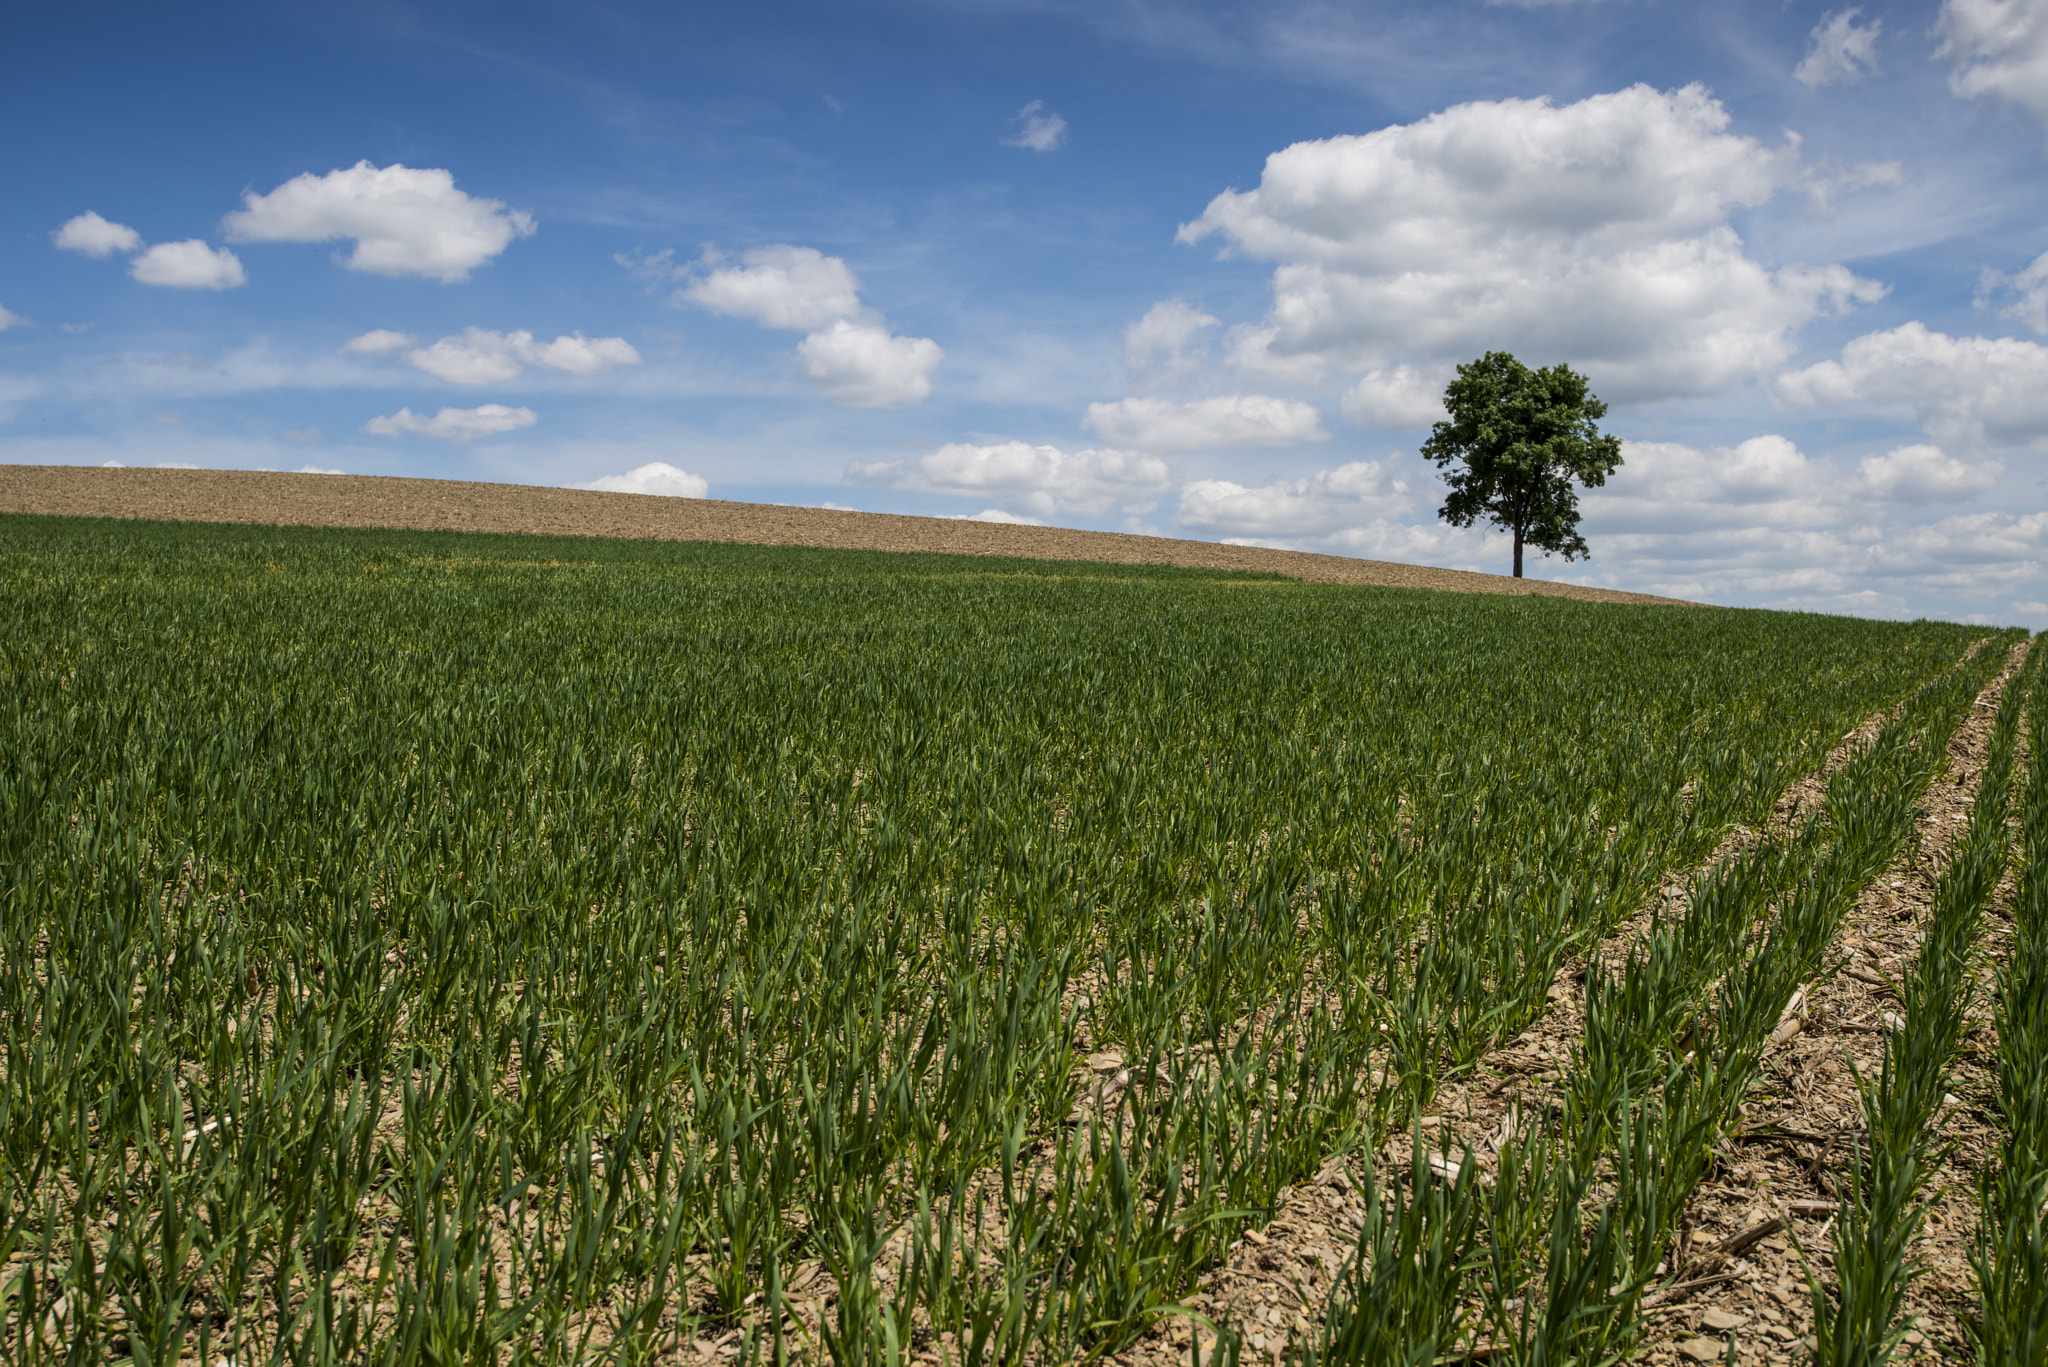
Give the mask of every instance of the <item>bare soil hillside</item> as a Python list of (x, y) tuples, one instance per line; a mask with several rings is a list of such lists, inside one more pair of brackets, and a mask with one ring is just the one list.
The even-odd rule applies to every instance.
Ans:
[(387, 477), (223, 471), (0, 465), (0, 513), (258, 524), (532, 533), (985, 555), (1271, 572), (1309, 581), (1508, 594), (1543, 594), (1597, 601), (1694, 606), (1671, 598), (1545, 581), (1316, 554), (1104, 532), (975, 522), (963, 520), (500, 484)]

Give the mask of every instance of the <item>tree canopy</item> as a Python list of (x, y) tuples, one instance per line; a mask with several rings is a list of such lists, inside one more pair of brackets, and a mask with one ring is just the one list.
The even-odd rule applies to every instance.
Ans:
[(1620, 439), (1599, 432), (1596, 425), (1608, 407), (1591, 393), (1587, 379), (1563, 363), (1533, 371), (1507, 352), (1492, 352), (1459, 368), (1443, 399), (1450, 418), (1436, 424), (1421, 453), (1443, 469), (1450, 492), (1438, 516), (1460, 528), (1484, 518), (1514, 535), (1513, 576), (1522, 577), (1524, 544), (1573, 560), (1591, 553), (1578, 529), (1580, 517), (1574, 484), (1598, 488), (1622, 462)]

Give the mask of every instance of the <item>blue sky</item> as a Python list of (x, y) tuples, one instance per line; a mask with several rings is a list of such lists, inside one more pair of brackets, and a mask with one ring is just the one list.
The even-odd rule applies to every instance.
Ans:
[(0, 58), (0, 169), (0, 461), (345, 471), (552, 484), (1124, 529), (1505, 571), (1505, 539), (1436, 522), (1441, 487), (1417, 454), (1452, 366), (1493, 348), (1585, 370), (1627, 445), (1622, 473), (1583, 499), (1591, 560), (1533, 559), (1531, 573), (1738, 604), (2048, 625), (2048, 0), (1950, 0), (1934, 4), (1223, 4), (877, 3), (726, 6), (106, 6), (17, 17)]

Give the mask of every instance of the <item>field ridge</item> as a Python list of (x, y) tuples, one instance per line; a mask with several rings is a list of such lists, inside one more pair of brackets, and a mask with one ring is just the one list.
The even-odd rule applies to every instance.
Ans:
[(0, 513), (223, 523), (567, 535), (1014, 557), (1276, 573), (1305, 581), (1500, 594), (1557, 596), (1589, 601), (1707, 607), (1680, 599), (1558, 582), (1297, 551), (1120, 533), (845, 510), (442, 479), (243, 471), (0, 465)]

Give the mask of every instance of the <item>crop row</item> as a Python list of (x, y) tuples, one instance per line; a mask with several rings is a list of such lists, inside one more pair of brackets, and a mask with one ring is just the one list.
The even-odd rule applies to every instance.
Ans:
[(1935, 1126), (1972, 1008), (1982, 920), (2006, 863), (2010, 779), (2026, 680), (2009, 683), (1993, 726), (1990, 751), (1966, 829), (1939, 876), (1919, 951), (1900, 985), (1901, 1024), (1886, 1037), (1881, 1072), (1863, 1084), (1861, 1152), (1850, 1170), (1844, 1206), (1834, 1226), (1835, 1294), (1813, 1281), (1817, 1362), (1825, 1364), (1876, 1364), (1887, 1360), (1905, 1330), (1900, 1313), (1911, 1270), (1911, 1249), (1924, 1224), (1921, 1200), (1936, 1153)]
[[(730, 547), (10, 521), (0, 523), (0, 1234), (8, 1353), (17, 1360), (451, 1361), (663, 1358), (704, 1337), (861, 1363), (932, 1350), (960, 1363), (1104, 1354), (1156, 1323), (1290, 1183), (1408, 1126), (1438, 1085), (1541, 1012), (1556, 970), (1744, 822), (1866, 715), (1910, 694), (1921, 699), (1832, 789), (1817, 873), (1758, 855), (1695, 896), (1700, 926), (1772, 923), (1801, 953), (1892, 831), (1932, 730), (1995, 649), (1935, 687), (1977, 633), (1957, 627), (1339, 589), (1246, 577)], [(1589, 1244), (1563, 1212), (1681, 1114), (1724, 1118), (1731, 1063), (1677, 1065), (1618, 1033), (1612, 1059), (1579, 1069), (1572, 1133), (1529, 1143), (1486, 1225), (1547, 1231), (1548, 1250), (1493, 1283), (1550, 1278), (1524, 1340), (1627, 1324), (1600, 1258), (1646, 1269), (1669, 1224), (1625, 1187)], [(1600, 994), (1698, 995), (1684, 920)], [(1731, 1049), (1768, 1016), (1792, 966), (1759, 951), (1754, 982), (1715, 1008)], [(1669, 1207), (1690, 1151), (1659, 1149), (1653, 1206)]]
[(1593, 963), (1586, 977), (1584, 1030), (1556, 1113), (1491, 1155), (1483, 1184), (1473, 1151), (1454, 1175), (1415, 1158), (1401, 1191), (1373, 1184), (1386, 1210), (1370, 1214), (1360, 1256), (1333, 1298), (1319, 1346), (1304, 1357), (1327, 1362), (1432, 1362), (1474, 1332), (1522, 1362), (1610, 1361), (1633, 1350), (1645, 1333), (1640, 1304), (1662, 1275), (1667, 1286), (1689, 1275), (1675, 1243), (1688, 1203), (1717, 1160), (1782, 1015), (1822, 962), (1844, 913), (1912, 836), (1919, 800), (1941, 765), (1947, 738), (2005, 656), (1994, 648), (1921, 693), (1832, 775), (1820, 819), (1754, 843), (1698, 878), (1679, 916), (1657, 915), (1617, 968)]
[[(2048, 1360), (2048, 1130), (2048, 669), (2036, 648), (2028, 664), (2032, 685), (2028, 704), (2029, 760), (2020, 791), (2019, 875), (2012, 903), (2012, 937), (2005, 960), (1997, 969), (1994, 994), (2000, 1146), (1979, 1184), (1981, 1220), (1971, 1259), (1978, 1285), (1976, 1348), (1985, 1367), (2035, 1367)], [(2011, 729), (2002, 712), (2001, 730)]]

